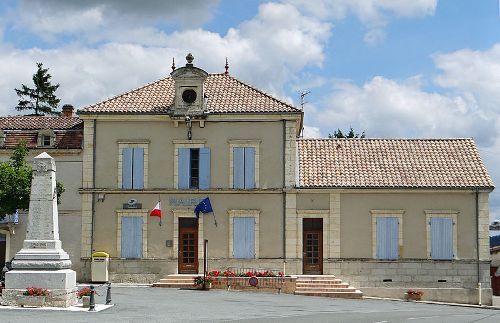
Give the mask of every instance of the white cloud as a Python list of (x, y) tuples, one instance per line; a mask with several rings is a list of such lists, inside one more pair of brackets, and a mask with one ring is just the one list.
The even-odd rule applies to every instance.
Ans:
[(428, 138), (443, 137), (475, 137), (481, 144), (491, 144), (496, 136), (495, 119), (490, 119), (481, 114), (473, 97), (467, 96), (449, 96), (437, 93), (426, 92), (421, 87), (419, 78), (412, 78), (399, 82), (378, 76), (360, 86), (344, 81), (336, 81), (333, 92), (322, 104), (332, 108), (317, 112), (315, 122), (319, 125), (332, 131), (338, 128), (344, 129), (352, 125), (356, 131), (366, 131), (368, 137), (424, 137)]
[(91, 39), (95, 36), (96, 31), (106, 29), (106, 33), (111, 30), (116, 34), (134, 30), (137, 26), (152, 26), (156, 24), (177, 22), (186, 27), (193, 27), (200, 26), (211, 18), (212, 12), (220, 0), (186, 0), (182, 1), (172, 0), (109, 0), (105, 1), (93, 0), (82, 1), (78, 0), (21, 0), (17, 10), (10, 19), (20, 28), (27, 28), (36, 34), (47, 39), (53, 39), (55, 35), (71, 33), (83, 33)]
[(365, 42), (372, 46), (383, 39), (384, 35), (383, 28), (391, 19), (403, 17), (418, 17), (430, 15), (434, 15), (437, 4), (437, 0), (317, 0), (313, 1), (307, 0), (283, 0), (283, 1), (294, 4), (308, 13), (325, 20), (329, 19), (338, 20), (345, 19), (350, 13), (355, 16), (369, 29), (364, 37)]
[(319, 128), (318, 127), (304, 126), (303, 135), (304, 138), (322, 138), (321, 132)]

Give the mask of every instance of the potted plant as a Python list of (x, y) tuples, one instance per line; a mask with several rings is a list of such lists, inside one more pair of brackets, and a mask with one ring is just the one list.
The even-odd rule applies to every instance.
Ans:
[(83, 307), (85, 308), (89, 308), (90, 306), (90, 297), (92, 293), (92, 290), (88, 287), (84, 287), (77, 292), (77, 297), (78, 299), (82, 299)]
[(208, 290), (211, 288), (212, 278), (209, 276), (204, 277), (202, 276), (196, 276), (194, 279), (194, 285), (197, 289), (204, 290)]
[(423, 292), (423, 291), (411, 289), (408, 289), (406, 293), (405, 293), (407, 301), (408, 300), (420, 301), (424, 293)]
[(18, 305), (22, 307), (26, 306), (35, 307), (40, 307), (44, 305), (46, 296), (48, 296), (48, 291), (49, 290), (40, 288), (34, 287), (28, 287), (23, 293), (22, 295), (18, 295), (16, 300)]

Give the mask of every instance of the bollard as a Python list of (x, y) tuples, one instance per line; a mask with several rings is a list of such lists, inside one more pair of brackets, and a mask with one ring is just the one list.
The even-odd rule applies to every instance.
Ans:
[(95, 298), (94, 293), (95, 295), (94, 286), (92, 285), (90, 286), (91, 292), (90, 299), (89, 310), (87, 311), (95, 311)]
[(105, 304), (108, 305), (110, 305), (112, 300), (111, 299), (111, 284), (109, 281), (107, 284), (106, 302)]

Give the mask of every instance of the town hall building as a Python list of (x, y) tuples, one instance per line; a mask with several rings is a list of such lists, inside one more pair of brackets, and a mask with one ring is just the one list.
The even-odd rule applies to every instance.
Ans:
[[(210, 74), (194, 65), (192, 55), (188, 55), (185, 66), (174, 68), (169, 76), (101, 102), (83, 108), (78, 111), (83, 133), (81, 156), (81, 183), (76, 192), (81, 200), (78, 222), (71, 221), (71, 237), (62, 236), (63, 245), (78, 238), (79, 250), (73, 250), (72, 259), (80, 281), (89, 281), (91, 254), (96, 251), (104, 251), (110, 254), (110, 276), (112, 281), (153, 283), (170, 274), (194, 274), (203, 272), (203, 240), (209, 240), (208, 267), (220, 270), (230, 267), (278, 269), (288, 275), (336, 275), (368, 295), (395, 297), (408, 288), (421, 288), (436, 301), (450, 296), (457, 301), (476, 302), (478, 282), (482, 284), (484, 302), (491, 301), (488, 221), (489, 217), (488, 196), (494, 186), (472, 139), (302, 139), (303, 111), (225, 73)], [(194, 209), (202, 199), (210, 199), (213, 212), (196, 215)], [(159, 201), (161, 208), (161, 218), (149, 215)], [(14, 240), (23, 240), (23, 232), (17, 231)], [(10, 255), (18, 251), (11, 247)]]

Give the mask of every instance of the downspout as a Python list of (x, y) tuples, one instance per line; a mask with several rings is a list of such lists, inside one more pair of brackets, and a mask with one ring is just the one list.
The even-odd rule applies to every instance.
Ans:
[(283, 189), (282, 197), (283, 217), (282, 242), (283, 242), (283, 275), (286, 275), (286, 196), (285, 187), (286, 183), (285, 179), (286, 175), (286, 158), (285, 154), (286, 146), (286, 120), (282, 119), (282, 134), (283, 138), (282, 143), (282, 161), (283, 165), (282, 169), (283, 183), (282, 185)]
[(480, 248), (479, 241), (479, 190), (476, 186), (475, 191), (475, 210), (476, 232), (476, 242), (477, 264), (477, 273), (478, 295), (478, 304), (482, 306), (482, 296), (480, 270), (480, 255), (479, 246)]
[(95, 118), (93, 122), (94, 123), (93, 132), (93, 157), (92, 164), (93, 162), (92, 173), (93, 184), (92, 186), (93, 190), (92, 195), (92, 211), (91, 209), (92, 214), (91, 237), (91, 256), (94, 251), (94, 234), (95, 228), (94, 230), (95, 224), (95, 202), (96, 204), (95, 197), (95, 189), (96, 171), (95, 166), (96, 168), (96, 135), (97, 121)]

